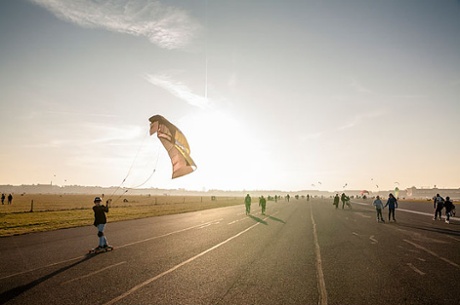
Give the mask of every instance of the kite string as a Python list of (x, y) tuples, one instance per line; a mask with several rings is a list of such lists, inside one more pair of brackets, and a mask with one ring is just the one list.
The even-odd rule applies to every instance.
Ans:
[(159, 149), (157, 149), (157, 155), (155, 163), (153, 170), (149, 176), (145, 181), (140, 184), (129, 188), (129, 189), (133, 189), (138, 188), (146, 184), (152, 177), (156, 171), (157, 166), (159, 157)]
[[(145, 135), (140, 146), (139, 147), (131, 165), (125, 177), (120, 184), (115, 190), (109, 197), (109, 200), (112, 201), (112, 199), (111, 199), (115, 194), (122, 186), (131, 173), (132, 169), (134, 166), (135, 162), (137, 159), (142, 148), (144, 147), (148, 134), (145, 134)], [(126, 190), (112, 203), (114, 203), (119, 200), (122, 196), (128, 192), (128, 190)]]
[(205, 0), (205, 89), (204, 96), (205, 94), (205, 101), (207, 104), (208, 98), (208, 2), (209, 1)]

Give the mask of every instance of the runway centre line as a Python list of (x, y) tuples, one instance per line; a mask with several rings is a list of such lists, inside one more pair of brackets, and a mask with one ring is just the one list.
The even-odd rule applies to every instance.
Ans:
[(78, 277), (72, 279), (61, 283), (61, 285), (63, 285), (79, 280), (89, 277), (104, 271), (111, 268), (115, 267), (122, 264), (126, 263), (126, 261), (124, 261), (122, 262), (108, 266), (104, 268), (98, 270), (94, 272), (92, 272), (86, 275)]
[[(259, 221), (253, 225), (249, 227), (235, 235), (212, 247), (206, 250), (171, 268), (135, 286), (119, 296), (113, 299), (108, 302), (104, 303), (104, 305), (110, 305), (115, 303), (123, 299), (128, 296), (147, 285), (180, 268), (192, 262), (202, 256), (222, 246), (245, 233), (249, 231), (261, 223)], [(270, 217), (265, 217), (264, 221)]]
[[(200, 227), (209, 223), (211, 223), (223, 220), (223, 218), (219, 218), (221, 219), (214, 220), (204, 223), (189, 227), (179, 230), (168, 233), (158, 236), (156, 236), (142, 240), (115, 247), (118, 249), (134, 245), (152, 240), (168, 236), (179, 233), (196, 228)], [(87, 256), (85, 255), (81, 255), (83, 256), (80, 256), (61, 261), (54, 263), (20, 272), (15, 273), (7, 276), (1, 277), (0, 280), (8, 279), (9, 278), (20, 275), (36, 271), (42, 269), (52, 267), (58, 265), (68, 263), (79, 259), (83, 259)]]
[(313, 228), (313, 234), (315, 246), (316, 262), (317, 275), (319, 295), (319, 300), (318, 304), (321, 305), (327, 305), (327, 293), (322, 266), (322, 261), (320, 252), (320, 248), (318, 240), (316, 225), (316, 223), (313, 216), (313, 211), (312, 204), (310, 204), (311, 215), (311, 219)]
[(414, 243), (408, 240), (404, 239), (402, 240), (410, 244), (415, 247), (428, 253), (435, 257), (440, 259), (451, 265), (455, 267), (460, 268), (460, 266), (457, 264), (445, 258), (440, 256), (436, 253), (420, 245)]

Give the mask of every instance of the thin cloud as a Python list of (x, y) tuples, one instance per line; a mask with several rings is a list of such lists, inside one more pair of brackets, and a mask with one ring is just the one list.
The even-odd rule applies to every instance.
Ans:
[(111, 118), (119, 118), (119, 115), (110, 114), (102, 113), (90, 113), (71, 111), (56, 111), (52, 110), (54, 111), (44, 111), (45, 114), (60, 115), (71, 116), (88, 117), (92, 117)]
[(300, 136), (300, 141), (303, 142), (311, 140), (315, 140), (320, 138), (324, 135), (325, 131), (321, 131), (319, 132), (313, 133), (305, 135)]
[(184, 84), (178, 81), (174, 80), (168, 75), (146, 75), (147, 82), (148, 81), (154, 85), (164, 89), (173, 95), (183, 100), (189, 104), (193, 106), (198, 107), (204, 109), (208, 107), (209, 103), (208, 99), (200, 95), (192, 93), (190, 88)]
[(350, 85), (356, 92), (366, 94), (372, 93), (372, 91), (370, 89), (366, 87), (360, 82), (355, 79), (352, 79)]
[[(72, 149), (76, 148), (96, 146), (100, 144), (112, 146), (127, 146), (132, 145), (132, 142), (138, 140), (143, 134), (147, 135), (147, 125), (144, 129), (140, 126), (130, 125), (122, 125), (114, 126), (109, 124), (93, 123), (80, 123), (77, 129), (72, 130), (68, 129), (57, 129), (47, 133), (44, 136), (42, 132), (36, 136), (35, 143), (26, 143), (22, 146), (29, 148), (65, 148)], [(93, 135), (89, 138), (84, 136), (89, 134)]]
[(366, 113), (355, 115), (351, 120), (347, 122), (343, 125), (338, 127), (337, 130), (339, 130), (339, 131), (347, 129), (352, 128), (360, 124), (361, 124), (361, 122), (367, 119), (372, 119), (384, 115), (384, 113), (380, 112), (369, 112), (371, 113)]
[(175, 49), (182, 48), (189, 44), (201, 26), (184, 10), (179, 8), (164, 5), (158, 1), (146, 0), (109, 0), (105, 1), (75, 0), (70, 1), (62, 0), (29, 0), (47, 9), (60, 19), (71, 22), (83, 27), (96, 28), (102, 28), (111, 31), (133, 35), (146, 37), (153, 43), (165, 49)]

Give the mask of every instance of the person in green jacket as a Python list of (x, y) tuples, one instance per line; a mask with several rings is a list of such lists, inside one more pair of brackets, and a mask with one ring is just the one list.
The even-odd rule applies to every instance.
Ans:
[(251, 198), (249, 194), (247, 194), (244, 201), (245, 201), (246, 215), (250, 214), (251, 202)]

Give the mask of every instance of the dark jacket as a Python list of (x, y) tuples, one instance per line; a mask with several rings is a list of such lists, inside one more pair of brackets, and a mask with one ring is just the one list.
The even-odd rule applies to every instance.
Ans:
[(448, 200), (447, 199), (444, 203), (444, 206), (446, 210), (446, 213), (448, 213), (453, 210), (454, 206), (452, 201)]
[(107, 221), (105, 213), (107, 213), (109, 212), (109, 208), (103, 205), (98, 205), (100, 206), (94, 205), (93, 208), (95, 220), (94, 221), (94, 226), (96, 226), (100, 224), (106, 224)]
[(388, 206), (389, 206), (390, 209), (394, 209), (398, 207), (397, 199), (394, 197), (389, 197), (386, 204), (385, 203), (385, 207)]

